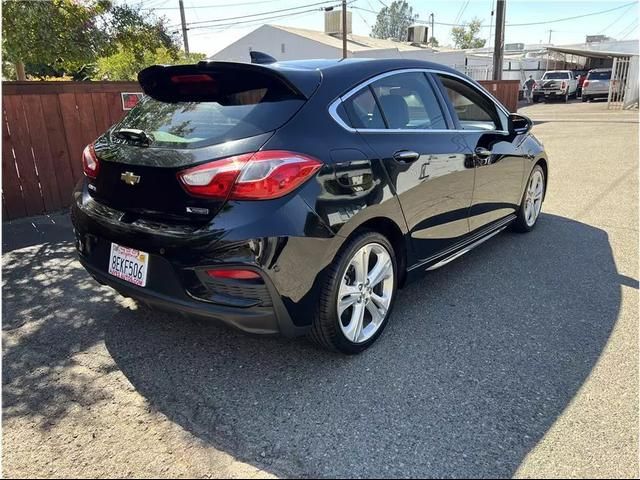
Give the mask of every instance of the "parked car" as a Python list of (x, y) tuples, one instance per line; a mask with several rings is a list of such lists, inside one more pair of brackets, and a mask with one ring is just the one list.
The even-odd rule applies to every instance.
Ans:
[(608, 98), (610, 87), (612, 69), (608, 68), (603, 68), (601, 69), (594, 69), (589, 71), (583, 85), (582, 101), (585, 102), (598, 98)]
[(533, 122), (521, 115), (509, 112), (476, 82), (454, 70), (438, 64), (404, 59), (350, 59), (259, 64), (214, 62), (177, 66), (151, 66), (138, 74), (146, 97), (122, 120), (85, 148), (82, 158), (85, 177), (75, 188), (72, 215), (80, 261), (96, 280), (142, 302), (180, 313), (217, 319), (245, 331), (259, 334), (308, 335), (321, 346), (349, 354), (361, 352), (377, 339), (389, 321), (398, 287), (463, 255), (509, 226), (522, 233), (535, 228), (545, 194), (548, 174), (547, 154), (530, 131)]
[(533, 92), (533, 101), (537, 102), (543, 99), (547, 100), (552, 99), (561, 99), (566, 103), (570, 97), (575, 97), (577, 90), (577, 80), (571, 70), (557, 70), (545, 72), (541, 80), (537, 82)]

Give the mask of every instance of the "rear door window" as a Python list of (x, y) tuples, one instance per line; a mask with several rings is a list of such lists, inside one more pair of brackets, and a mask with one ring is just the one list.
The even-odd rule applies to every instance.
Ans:
[(590, 80), (610, 80), (611, 76), (611, 71), (602, 71), (600, 72), (590, 72), (587, 77)]
[(371, 85), (380, 105), (389, 129), (446, 129), (447, 127), (444, 116), (434, 92), (423, 73), (419, 72), (408, 72), (388, 76), (375, 81)]
[(548, 72), (543, 75), (543, 80), (555, 80), (560, 79), (564, 80), (569, 79), (571, 78), (569, 73), (567, 72)]
[[(152, 140), (150, 147), (197, 148), (250, 137), (275, 130), (288, 121), (298, 110), (304, 104), (305, 100), (275, 85), (263, 85), (254, 85), (246, 89), (220, 92), (216, 97), (216, 101), (204, 101), (168, 103), (146, 97), (115, 127), (114, 132), (120, 129), (136, 129), (144, 131)], [(126, 142), (113, 136), (114, 141)]]

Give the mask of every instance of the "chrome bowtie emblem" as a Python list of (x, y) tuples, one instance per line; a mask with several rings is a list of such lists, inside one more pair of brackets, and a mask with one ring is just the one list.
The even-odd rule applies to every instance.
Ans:
[(136, 175), (132, 172), (127, 172), (129, 171), (122, 173), (120, 177), (123, 182), (127, 184), (132, 186), (137, 184), (139, 183), (141, 178), (139, 175)]

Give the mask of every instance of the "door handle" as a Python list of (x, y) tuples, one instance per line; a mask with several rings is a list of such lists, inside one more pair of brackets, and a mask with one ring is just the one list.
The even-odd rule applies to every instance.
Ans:
[(483, 147), (477, 147), (475, 150), (475, 155), (480, 158), (484, 159), (488, 158), (492, 155), (491, 151)]
[(393, 154), (393, 157), (396, 161), (401, 162), (408, 163), (416, 161), (420, 156), (420, 154), (416, 152), (407, 150), (402, 150)]

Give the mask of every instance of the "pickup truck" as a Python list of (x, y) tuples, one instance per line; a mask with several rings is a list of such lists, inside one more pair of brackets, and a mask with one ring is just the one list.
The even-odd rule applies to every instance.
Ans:
[(543, 98), (546, 100), (552, 98), (557, 99), (561, 99), (567, 102), (569, 98), (577, 96), (577, 90), (578, 82), (573, 72), (569, 70), (556, 70), (545, 72), (542, 78), (536, 82), (533, 92), (533, 101), (536, 102)]

